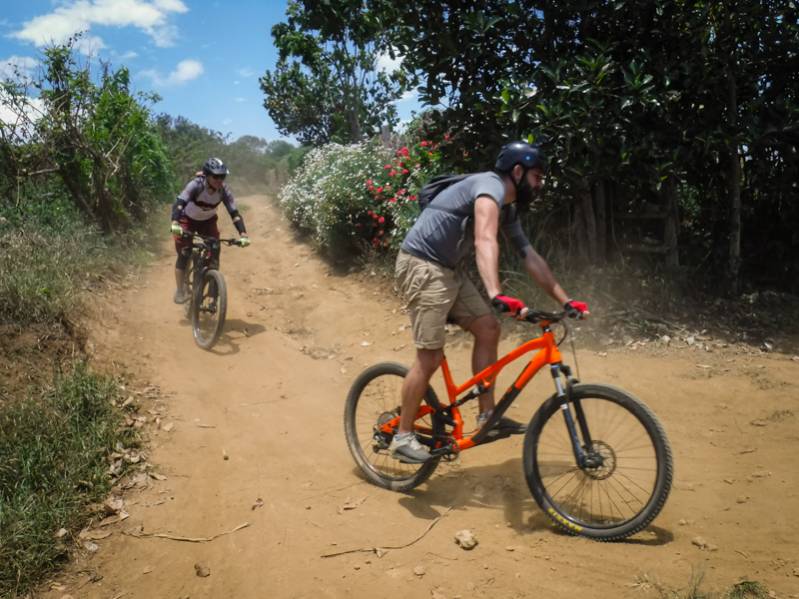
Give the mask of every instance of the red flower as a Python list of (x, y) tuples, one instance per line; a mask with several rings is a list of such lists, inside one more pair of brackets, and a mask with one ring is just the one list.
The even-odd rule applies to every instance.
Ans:
[(402, 174), (406, 175), (409, 174), (409, 170), (407, 169), (403, 169), (402, 172)]
[(390, 178), (391, 177), (394, 177), (396, 175), (396, 171), (394, 170), (390, 170), (388, 174)]
[(393, 197), (388, 200), (389, 203), (396, 203), (397, 199), (396, 197)]
[(417, 200), (417, 196), (415, 195), (410, 195), (408, 199), (411, 201), (415, 201)]
[(378, 221), (381, 225), (382, 224), (385, 222), (385, 218), (382, 216), (381, 215), (378, 219)]
[(367, 179), (366, 181), (366, 185), (368, 186), (372, 186), (373, 182), (371, 179)]
[(424, 140), (420, 142), (421, 147), (427, 147), (428, 145), (428, 141), (424, 141)]
[(379, 188), (378, 186), (376, 190), (378, 194), (383, 192), (383, 188), (381, 185)]
[(388, 164), (390, 165), (384, 165), (384, 170), (387, 170), (392, 168), (392, 165)]
[(403, 146), (403, 147), (398, 150), (397, 152), (397, 156), (409, 156), (409, 152), (408, 148)]

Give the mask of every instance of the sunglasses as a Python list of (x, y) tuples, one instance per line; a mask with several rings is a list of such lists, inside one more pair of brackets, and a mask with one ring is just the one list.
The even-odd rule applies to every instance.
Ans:
[(210, 176), (215, 179), (220, 180), (225, 180), (226, 176), (226, 174), (216, 175), (218, 174), (211, 174)]

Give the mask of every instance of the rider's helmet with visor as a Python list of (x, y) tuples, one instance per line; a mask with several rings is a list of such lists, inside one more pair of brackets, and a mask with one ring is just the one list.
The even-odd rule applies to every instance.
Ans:
[(202, 169), (203, 174), (207, 177), (211, 176), (223, 180), (229, 172), (226, 166), (220, 158), (212, 157), (205, 162)]

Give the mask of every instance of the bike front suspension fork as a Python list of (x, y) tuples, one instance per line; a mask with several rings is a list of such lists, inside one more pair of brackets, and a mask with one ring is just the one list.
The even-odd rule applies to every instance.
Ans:
[[(568, 430), (576, 462), (580, 468), (590, 466), (586, 449), (591, 449), (592, 443), (586, 419), (580, 400), (573, 397), (571, 393), (572, 385), (577, 381), (572, 377), (570, 368), (562, 364), (553, 364), (550, 368), (556, 390), (556, 396)], [(565, 376), (566, 382), (565, 386), (563, 380)], [(579, 439), (582, 435), (582, 443)], [(572, 415), (572, 407), (574, 412)]]

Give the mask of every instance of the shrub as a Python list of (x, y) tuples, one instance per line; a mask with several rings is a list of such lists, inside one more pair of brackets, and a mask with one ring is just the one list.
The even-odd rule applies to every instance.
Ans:
[(28, 324), (62, 322), (79, 307), (81, 293), (110, 272), (119, 272), (122, 265), (128, 264), (142, 256), (148, 245), (145, 239), (147, 234), (144, 226), (113, 237), (103, 236), (96, 225), (86, 224), (84, 218), (69, 200), (55, 191), (53, 196), (26, 197), (19, 205), (0, 205), (0, 323)]
[(367, 218), (358, 222), (362, 235), (375, 247), (390, 247), (396, 250), (420, 213), (417, 201), (418, 192), (424, 184), (438, 172), (440, 156), (437, 143), (429, 140), (420, 140), (413, 144), (400, 147), (390, 162), (384, 165), (379, 173), (364, 182), (367, 190), (373, 200), (373, 208), (367, 214)]
[(312, 150), (293, 178), (281, 191), (280, 202), (282, 208), (292, 223), (313, 235), (314, 239), (323, 250), (335, 255), (349, 252), (357, 248), (360, 236), (354, 224), (370, 210), (373, 199), (366, 191), (364, 182), (381, 168), (387, 158), (387, 151), (379, 144), (370, 143), (348, 146), (330, 144)]
[(374, 141), (368, 143), (348, 146), (329, 144), (311, 151), (302, 166), (280, 194), (281, 207), (294, 225), (310, 233), (321, 249), (333, 255), (351, 254), (367, 245), (377, 249), (397, 248), (418, 215), (417, 194), (422, 185), (437, 172), (440, 155), (437, 144), (428, 140), (422, 140), (417, 143), (393, 151)]

